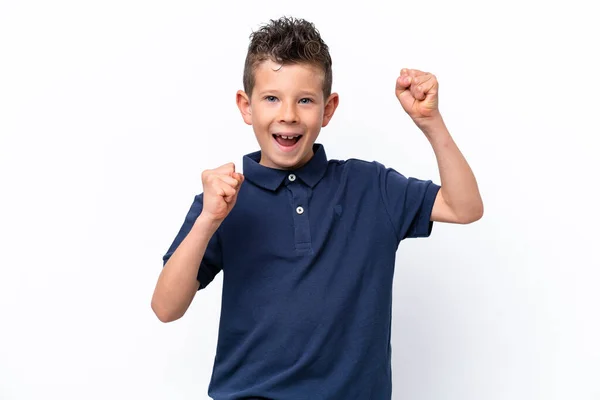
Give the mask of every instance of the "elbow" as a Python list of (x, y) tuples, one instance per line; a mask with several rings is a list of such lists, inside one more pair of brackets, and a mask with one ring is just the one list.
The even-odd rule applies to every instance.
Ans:
[(479, 220), (483, 217), (484, 213), (484, 207), (483, 202), (480, 198), (476, 208), (475, 207), (475, 211), (474, 215), (475, 219), (471, 222), (475, 222)]
[(483, 203), (480, 201), (478, 204), (470, 208), (467, 212), (460, 215), (458, 219), (460, 224), (469, 224), (475, 222), (479, 220), (483, 217), (484, 211)]
[(183, 316), (182, 314), (173, 312), (162, 306), (153, 298), (151, 305), (152, 310), (156, 316), (161, 322), (166, 323), (172, 322), (178, 320)]

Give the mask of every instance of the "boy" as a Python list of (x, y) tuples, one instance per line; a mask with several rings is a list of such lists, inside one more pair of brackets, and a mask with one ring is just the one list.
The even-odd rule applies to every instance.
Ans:
[(397, 247), (404, 238), (430, 236), (433, 221), (469, 224), (482, 216), (483, 206), (473, 174), (447, 130), (437, 107), (437, 79), (431, 74), (404, 68), (395, 84), (398, 101), (431, 143), (440, 168), (441, 187), (431, 182), (406, 177), (376, 162), (327, 160), (323, 146), (315, 143), (321, 128), (329, 124), (338, 104), (338, 95), (331, 92), (332, 73), (329, 50), (312, 24), (300, 19), (281, 18), (252, 33), (244, 70), (244, 91), (237, 92), (237, 103), (244, 121), (252, 126), (261, 150), (243, 157), (243, 176), (231, 163), (202, 173), (203, 193), (196, 196), (179, 233), (163, 258), (164, 264), (152, 300), (152, 309), (163, 323), (183, 317), (197, 290), (205, 287), (223, 269), (222, 307), (217, 350), (208, 394), (215, 399), (389, 399), (391, 395), (391, 360), (390, 339), (393, 271)]

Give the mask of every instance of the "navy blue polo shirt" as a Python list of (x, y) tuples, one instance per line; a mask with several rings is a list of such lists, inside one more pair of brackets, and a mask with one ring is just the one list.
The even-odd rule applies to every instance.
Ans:
[[(271, 169), (259, 164), (260, 152), (249, 154), (243, 158), (243, 170), (246, 179), (240, 190), (236, 205), (211, 239), (197, 275), (202, 289), (207, 286), (219, 272), (223, 271), (222, 305), (217, 348), (208, 395), (217, 400), (249, 398), (298, 399), (391, 399), (391, 359), (390, 336), (392, 309), (392, 281), (398, 244), (405, 238), (430, 236), (432, 226), (430, 217), (435, 197), (440, 187), (432, 182), (409, 178), (377, 162), (328, 160), (322, 145), (314, 144), (315, 155), (305, 166), (293, 171)], [(203, 199), (201, 193), (195, 199), (176, 238), (163, 259), (165, 263), (188, 233), (202, 209)]]

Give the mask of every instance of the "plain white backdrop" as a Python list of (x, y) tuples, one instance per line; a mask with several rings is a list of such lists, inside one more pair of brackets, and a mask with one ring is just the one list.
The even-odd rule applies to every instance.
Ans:
[(319, 138), (330, 158), (377, 160), (408, 175), (440, 182), (436, 162), (428, 142), (405, 114), (394, 95), (394, 84), (401, 67), (416, 68), (435, 73), (440, 83), (440, 108), (453, 136), (477, 175), (486, 208), (483, 220), (468, 226), (436, 224), (431, 238), (403, 241), (398, 256), (394, 285), (393, 340), (393, 398), (416, 400), (600, 400), (600, 277), (598, 197), (599, 100), (598, 26), (590, 1), (433, 1), (346, 3), (330, 1), (174, 2), (141, 1), (57, 2), (0, 1), (0, 399), (206, 399), (217, 337), (222, 275), (197, 296), (184, 318), (164, 325), (151, 313), (150, 300), (162, 263), (161, 259), (177, 232), (194, 197), (202, 191), (200, 172), (233, 160), (239, 166), (243, 155), (258, 149), (251, 128), (243, 123), (234, 102), (241, 80), (249, 33), (271, 18), (287, 15), (313, 20), (331, 49), (335, 90), (341, 95), (339, 110)]

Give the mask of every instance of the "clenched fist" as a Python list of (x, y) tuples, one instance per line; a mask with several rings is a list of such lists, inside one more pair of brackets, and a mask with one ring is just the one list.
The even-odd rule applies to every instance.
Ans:
[(235, 172), (235, 166), (232, 162), (215, 169), (202, 171), (203, 193), (203, 207), (202, 214), (214, 221), (221, 222), (226, 218), (235, 205), (240, 188), (244, 180), (244, 176), (242, 174)]
[(438, 102), (438, 82), (436, 76), (432, 74), (414, 69), (408, 69), (404, 68), (397, 79), (395, 91), (397, 97), (407, 114), (417, 123), (429, 119), (439, 117)]

